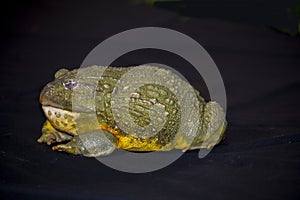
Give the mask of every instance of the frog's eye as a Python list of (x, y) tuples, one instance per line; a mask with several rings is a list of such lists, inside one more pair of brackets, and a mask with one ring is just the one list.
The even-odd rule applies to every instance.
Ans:
[(71, 79), (69, 80), (68, 80), (65, 82), (63, 84), (66, 89), (72, 89), (76, 87), (77, 86), (77, 82), (75, 80)]

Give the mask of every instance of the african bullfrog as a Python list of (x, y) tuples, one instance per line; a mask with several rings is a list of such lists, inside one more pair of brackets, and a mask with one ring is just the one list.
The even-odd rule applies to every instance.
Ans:
[[(53, 150), (93, 157), (110, 154), (117, 148), (135, 152), (142, 151), (165, 151), (174, 149), (191, 150), (189, 149), (210, 148), (222, 140), (227, 124), (224, 111), (218, 103), (213, 101), (205, 102), (196, 89), (192, 89), (194, 94), (189, 97), (186, 88), (192, 88), (188, 83), (170, 70), (146, 65), (131, 67), (108, 67), (94, 66), (70, 70), (60, 69), (55, 74), (55, 79), (43, 88), (40, 95), (40, 103), (47, 119), (42, 128), (42, 134), (38, 140), (39, 143), (46, 143), (52, 146)], [(181, 99), (189, 101), (193, 95), (197, 98), (186, 106)], [(196, 114), (190, 117), (182, 112), (189, 109)], [(146, 80), (149, 74), (157, 81), (152, 83)], [(183, 123), (184, 130), (180, 128)], [(192, 132), (188, 130), (196, 130)]]

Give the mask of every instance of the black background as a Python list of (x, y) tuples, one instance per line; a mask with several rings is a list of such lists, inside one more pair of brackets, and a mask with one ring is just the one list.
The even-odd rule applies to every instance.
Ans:
[[(78, 1), (12, 1), (1, 4), (1, 43), (0, 72), (1, 76), (0, 105), (0, 199), (176, 199), (296, 199), (300, 197), (300, 133), (299, 90), (300, 42), (297, 33), (297, 18), (293, 15), (286, 17), (287, 6), (294, 5), (292, 1), (280, 1), (273, 3), (266, 1), (204, 1), (161, 2), (155, 4), (137, 3), (140, 1), (89, 1), (85, 3)], [(163, 169), (151, 173), (137, 174), (123, 173), (107, 167), (94, 159), (54, 152), (46, 145), (37, 144), (36, 140), (41, 133), (41, 127), (45, 119), (38, 101), (39, 92), (44, 85), (53, 79), (53, 75), (60, 67), (71, 68), (79, 67), (87, 54), (97, 45), (108, 37), (128, 29), (147, 26), (154, 26), (174, 29), (188, 35), (204, 46), (216, 63), (222, 75), (226, 88), (228, 103), (227, 119), (229, 123), (225, 141), (213, 149), (212, 153), (200, 160), (197, 151), (188, 152), (175, 162)], [(114, 65), (135, 65), (151, 62), (163, 63), (174, 67), (185, 75), (187, 79), (209, 99), (205, 85), (200, 77), (186, 61), (168, 53), (150, 50), (129, 53), (115, 61)], [(290, 34), (282, 33), (282, 29), (289, 29)]]

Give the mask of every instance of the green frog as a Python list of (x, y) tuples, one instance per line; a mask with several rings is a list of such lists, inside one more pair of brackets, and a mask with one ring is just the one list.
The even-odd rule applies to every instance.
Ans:
[[(47, 119), (42, 128), (42, 134), (38, 140), (39, 143), (45, 143), (52, 146), (52, 150), (93, 157), (109, 155), (117, 148), (129, 151), (139, 152), (156, 151), (168, 151), (174, 149), (188, 150), (204, 148), (210, 148), (217, 144), (223, 139), (227, 123), (223, 109), (218, 103), (213, 101), (205, 102), (196, 89), (192, 89), (196, 98), (190, 107), (197, 116), (189, 120), (181, 111), (185, 108), (178, 97), (178, 93), (183, 93), (191, 85), (170, 70), (158, 67), (145, 65), (130, 67), (108, 67), (96, 65), (72, 70), (60, 69), (55, 74), (55, 79), (43, 88), (40, 95), (40, 103)], [(146, 81), (151, 71), (155, 77), (163, 77), (161, 83), (155, 82), (151, 83)], [(129, 85), (136, 85), (135, 89), (128, 93)], [(186, 129), (180, 129), (181, 124), (185, 124)], [(139, 73), (130, 73), (133, 69)], [(195, 130), (191, 134), (190, 129)], [(144, 84), (139, 84), (144, 81)]]

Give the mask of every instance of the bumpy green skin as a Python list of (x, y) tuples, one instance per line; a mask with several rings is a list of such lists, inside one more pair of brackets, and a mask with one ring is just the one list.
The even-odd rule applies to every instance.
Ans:
[[(52, 148), (55, 150), (63, 151), (75, 154), (82, 154), (86, 156), (97, 156), (110, 154), (116, 147), (128, 150), (137, 151), (145, 151), (168, 150), (175, 148), (184, 149), (209, 148), (220, 142), (223, 137), (226, 126), (226, 122), (224, 112), (218, 103), (214, 102), (210, 102), (206, 103), (196, 90), (195, 91), (198, 100), (193, 106), (198, 114), (198, 124), (197, 131), (193, 137), (193, 141), (188, 141), (188, 136), (184, 133), (178, 133), (181, 115), (181, 105), (176, 95), (167, 87), (161, 84), (151, 83), (147, 83), (137, 89), (129, 98), (129, 102), (117, 110), (117, 114), (113, 112), (112, 105), (112, 97), (117, 90), (125, 90), (127, 86), (120, 88), (116, 87), (122, 76), (132, 69), (132, 67), (125, 68), (92, 66), (70, 71), (63, 69), (59, 70), (55, 75), (55, 80), (45, 86), (40, 95), (40, 101), (43, 107), (47, 120), (44, 126), (42, 135), (38, 141), (49, 144), (62, 141), (71, 141), (66, 144), (60, 144)], [(128, 80), (128, 84), (134, 84), (140, 81), (147, 73), (150, 69), (160, 74), (164, 74), (165, 81), (172, 81), (176, 83), (179, 88), (175, 88), (184, 91), (187, 83), (171, 72), (157, 67), (149, 66), (138, 66), (142, 73), (138, 75), (134, 75)], [(152, 123), (163, 123), (163, 128), (149, 137), (146, 132), (144, 137), (138, 137), (135, 133), (135, 126), (146, 127)], [(162, 122), (160, 116), (152, 115), (151, 120), (149, 113), (154, 112), (153, 106), (159, 106), (163, 108), (166, 120)], [(118, 125), (116, 117), (129, 128), (130, 132), (123, 131)], [(125, 114), (129, 106), (130, 120)], [(189, 125), (194, 126), (195, 122)]]

